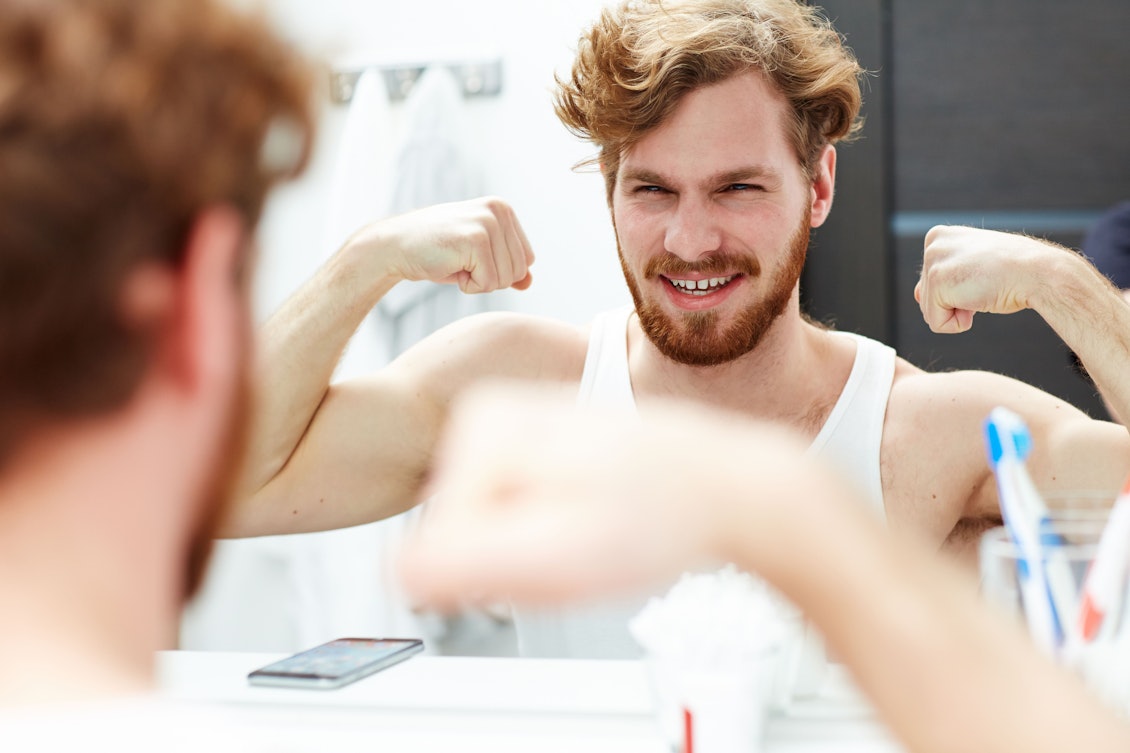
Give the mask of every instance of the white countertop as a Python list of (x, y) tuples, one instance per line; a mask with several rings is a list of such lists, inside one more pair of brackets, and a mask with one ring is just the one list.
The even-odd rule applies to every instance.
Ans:
[[(283, 657), (277, 654), (171, 651), (158, 655), (158, 678), (163, 694), (181, 701), (222, 706), (246, 723), (315, 740), (324, 737), (322, 749), (350, 748), (359, 743), (372, 750), (546, 751), (669, 753), (655, 723), (646, 673), (643, 662), (482, 658), (418, 656), (338, 690), (307, 690), (250, 686), (245, 678), (249, 671)], [(813, 703), (793, 708), (788, 715), (771, 717), (763, 750), (769, 753), (897, 753), (902, 750), (866, 709), (857, 704)]]

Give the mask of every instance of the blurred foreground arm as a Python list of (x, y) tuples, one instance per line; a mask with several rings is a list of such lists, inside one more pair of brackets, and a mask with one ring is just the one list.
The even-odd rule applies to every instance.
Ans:
[(839, 479), (804, 456), (802, 443), (773, 427), (751, 425), (698, 406), (649, 406), (647, 421), (575, 411), (567, 402), (551, 403), (543, 396), (504, 397), (497, 392), (481, 394), (457, 410), (442, 449), (433, 516), (403, 558), (405, 581), (413, 594), (436, 605), (458, 606), (467, 593), (528, 603), (554, 603), (614, 592), (669, 577), (701, 562), (724, 560), (761, 575), (799, 606), (824, 633), (831, 649), (848, 664), (890, 728), (915, 752), (1130, 751), (1130, 730), (1088, 696), (1078, 680), (1035, 651), (1026, 636), (979, 604), (960, 578), (931, 557), (891, 539)]

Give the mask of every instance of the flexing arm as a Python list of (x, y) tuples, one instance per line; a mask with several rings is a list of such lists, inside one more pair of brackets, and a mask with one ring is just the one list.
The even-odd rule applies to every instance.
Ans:
[(897, 543), (881, 529), (842, 481), (804, 455), (799, 440), (769, 427), (746, 424), (702, 407), (654, 408), (645, 424), (548, 405), (543, 399), (507, 400), (495, 393), (459, 409), (446, 440), (436, 490), (439, 503), (419, 540), (404, 554), (403, 565), (407, 586), (419, 597), (440, 605), (459, 605), (468, 592), (535, 603), (553, 603), (617, 591), (664, 579), (703, 561), (729, 560), (766, 578), (807, 613), (874, 702), (887, 724), (914, 752), (951, 753), (959, 751), (1057, 753), (1073, 750), (1121, 752), (1130, 748), (1130, 730), (1089, 698), (1077, 680), (1040, 655), (1016, 627), (988, 612), (953, 573), (919, 549)]
[(378, 222), (361, 230), (271, 317), (260, 333), (254, 409), (245, 473), (239, 484), (236, 505), (224, 534), (238, 536), (322, 529), (373, 521), (406, 509), (416, 495), (438, 426), (445, 396), (430, 394), (420, 382), (427, 358), (410, 357), (372, 378), (330, 387), (331, 376), (349, 340), (366, 315), (398, 281), (419, 280), (456, 284), (467, 294), (509, 287), (524, 289), (530, 285), (529, 268), (533, 258), (528, 241), (511, 208), (499, 199), (481, 199), (432, 207)]
[(1117, 415), (1130, 416), (1130, 306), (1117, 289), (1079, 254), (1061, 246), (1021, 235), (964, 227), (938, 226), (926, 235), (923, 268), (915, 293), (926, 322), (934, 332), (962, 332), (971, 328), (974, 312), (1007, 314), (1031, 308), (1040, 314), (1078, 356)]

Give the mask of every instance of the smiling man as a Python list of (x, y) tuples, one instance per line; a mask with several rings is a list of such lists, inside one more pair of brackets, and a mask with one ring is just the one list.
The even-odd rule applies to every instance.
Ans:
[[(985, 459), (980, 425), (993, 406), (1005, 405), (1025, 417), (1035, 438), (1032, 473), (1045, 488), (1117, 488), (1130, 465), (1130, 441), (1124, 428), (1091, 419), (1063, 401), (1003, 376), (979, 372), (925, 373), (879, 342), (813, 325), (800, 312), (797, 287), (811, 228), (823, 224), (832, 207), (837, 144), (858, 128), (860, 67), (835, 30), (812, 7), (792, 0), (712, 0), (662, 3), (637, 0), (607, 9), (582, 38), (571, 76), (558, 84), (557, 113), (571, 131), (595, 144), (633, 306), (598, 316), (587, 329), (517, 314), (494, 313), (465, 319), (434, 334), (377, 374), (330, 387), (332, 371), (355, 328), (381, 297), (400, 280), (449, 281), (470, 293), (528, 285), (532, 251), (512, 210), (498, 198), (440, 206), (380, 222), (359, 231), (266, 326), (262, 387), (242, 503), (228, 533), (246, 535), (324, 529), (373, 521), (418, 503), (448, 407), (459, 392), (482, 377), (508, 377), (579, 385), (579, 401), (648, 412), (648, 399), (676, 397), (792, 427), (819, 454), (844, 470), (873, 510), (895, 532), (959, 555), (972, 554), (977, 533), (1000, 520), (993, 479)], [(627, 656), (636, 652), (623, 619), (630, 610), (518, 620), (523, 652), (536, 655)], [(966, 238), (941, 228), (931, 239), (961, 244)], [(710, 468), (671, 469), (709, 475)]]

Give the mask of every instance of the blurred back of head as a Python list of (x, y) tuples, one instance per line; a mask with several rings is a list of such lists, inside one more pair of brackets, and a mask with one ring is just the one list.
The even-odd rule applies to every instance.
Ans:
[(140, 263), (180, 264), (184, 241), (196, 215), (210, 205), (232, 205), (253, 227), (272, 184), (299, 173), (312, 143), (311, 70), (260, 21), (240, 15), (215, 0), (0, 0), (0, 473), (18, 447), (40, 430), (122, 407), (137, 387), (153, 348), (153, 334), (122, 317), (120, 297), (122, 282)]

